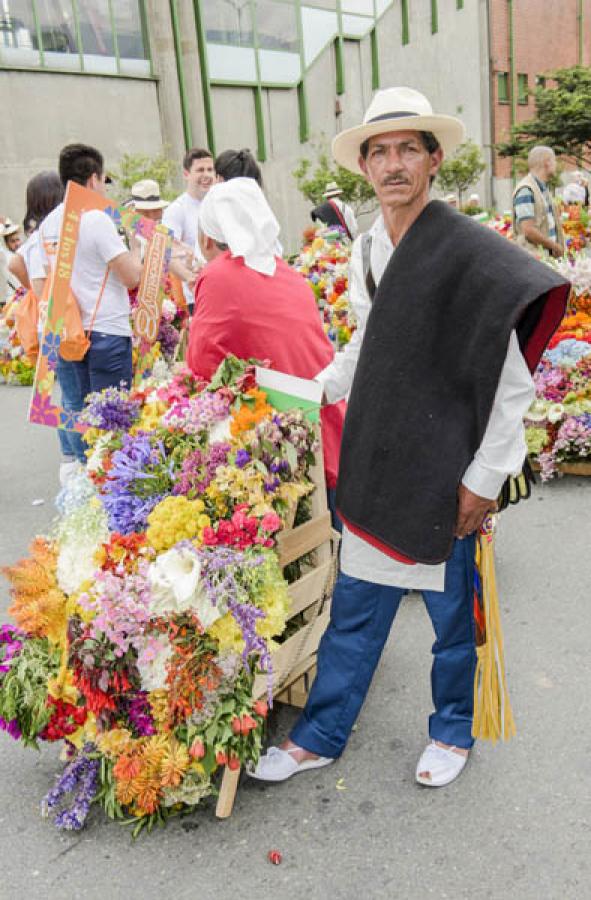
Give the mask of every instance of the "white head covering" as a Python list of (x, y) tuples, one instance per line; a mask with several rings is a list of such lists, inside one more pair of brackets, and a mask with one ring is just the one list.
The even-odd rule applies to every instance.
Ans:
[(279, 224), (258, 184), (251, 178), (240, 177), (212, 186), (204, 197), (199, 210), (199, 228), (204, 234), (218, 242), (227, 245), (233, 257), (243, 257), (247, 267), (266, 275), (274, 275), (276, 268), (276, 253), (278, 246)]

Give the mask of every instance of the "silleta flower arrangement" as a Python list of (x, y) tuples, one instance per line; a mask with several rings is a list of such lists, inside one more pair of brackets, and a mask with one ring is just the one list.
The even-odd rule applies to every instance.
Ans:
[(570, 309), (550, 343), (534, 378), (536, 397), (526, 417), (526, 436), (530, 457), (539, 464), (542, 480), (546, 481), (560, 474), (560, 464), (591, 461), (591, 314), (586, 310), (591, 310), (586, 301), (591, 295), (591, 269), (586, 257), (576, 256), (553, 264), (573, 283)]
[(356, 320), (350, 304), (348, 292), (348, 272), (350, 255), (352, 246), (343, 229), (336, 227), (309, 227), (304, 233), (304, 245), (299, 255), (292, 264), (308, 281), (315, 295), (325, 330), (337, 351), (348, 343), (356, 327)]
[[(272, 698), (272, 650), (286, 629), (290, 598), (276, 548), (277, 535), (312, 488), (308, 473), (318, 449), (315, 430), (300, 410), (276, 411), (256, 384), (253, 367), (231, 357), (207, 386), (186, 372), (148, 377), (132, 392), (110, 389), (90, 396), (83, 415), (88, 452), (87, 470), (72, 478), (58, 497), (59, 519), (51, 534), (34, 539), (29, 557), (3, 570), (11, 586), (13, 624), (0, 627), (0, 728), (26, 745), (62, 741), (67, 766), (43, 801), (42, 810), (60, 829), (81, 829), (93, 804), (100, 805), (109, 817), (131, 822), (135, 833), (192, 808), (215, 790), (214, 776), (218, 767), (234, 768), (259, 759), (264, 721)], [(251, 695), (255, 672), (267, 672), (268, 696), (257, 700)]]
[(17, 333), (15, 325), (15, 315), (19, 304), (27, 293), (23, 288), (19, 288), (5, 306), (0, 315), (0, 380), (8, 384), (27, 386), (33, 385), (35, 367), (34, 361), (29, 359), (25, 354)]

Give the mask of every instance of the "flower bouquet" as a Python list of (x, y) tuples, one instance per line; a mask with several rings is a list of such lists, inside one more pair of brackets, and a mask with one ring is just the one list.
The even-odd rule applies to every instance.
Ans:
[(34, 539), (29, 557), (3, 570), (11, 585), (11, 614), (16, 624), (0, 628), (0, 728), (29, 747), (60, 740), (66, 767), (41, 807), (61, 829), (81, 829), (93, 804), (99, 805), (110, 818), (131, 822), (134, 835), (190, 810), (216, 790), (215, 773), (221, 766), (231, 773), (259, 758), (265, 717), (274, 692), (274, 651), (285, 634), (291, 601), (280, 555), (281, 533), (292, 509), (315, 489), (309, 475), (319, 448), (315, 428), (300, 409), (276, 410), (256, 383), (253, 365), (229, 358), (208, 385), (184, 371), (146, 378), (133, 391), (110, 389), (89, 396), (82, 418), (89, 450), (86, 471), (72, 478), (58, 495), (59, 518), (51, 534)]
[[(552, 478), (567, 466), (584, 462), (591, 458), (591, 316), (584, 312), (571, 312), (566, 316), (550, 342), (534, 378), (536, 397), (526, 417), (526, 436), (528, 451), (534, 462), (538, 464), (543, 482)], [(566, 261), (561, 265), (569, 266)]]
[(351, 248), (351, 243), (340, 228), (318, 227), (309, 227), (304, 233), (304, 244), (300, 253), (293, 262), (294, 268), (306, 278), (313, 290), (326, 333), (338, 351), (349, 342), (356, 325), (355, 317), (350, 304), (348, 294), (348, 271)]
[(15, 325), (15, 314), (19, 303), (27, 292), (21, 287), (8, 302), (0, 315), (0, 382), (14, 385), (31, 386), (34, 380), (35, 364), (29, 360), (25, 354), (17, 333)]

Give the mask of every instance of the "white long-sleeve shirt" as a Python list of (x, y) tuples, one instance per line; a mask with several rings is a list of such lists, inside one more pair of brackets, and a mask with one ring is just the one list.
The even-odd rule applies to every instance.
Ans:
[[(523, 418), (535, 395), (533, 381), (519, 347), (516, 334), (512, 333), (488, 424), (481, 444), (462, 479), (464, 485), (475, 494), (492, 500), (496, 498), (507, 476), (520, 472), (526, 453)], [(446, 565), (404, 564), (388, 556), (353, 534), (344, 527), (340, 568), (349, 576), (380, 584), (412, 589), (443, 591)], [(371, 306), (364, 278), (360, 237), (353, 244), (349, 275), (349, 297), (358, 322), (358, 327), (350, 342), (316, 378), (322, 384), (328, 403), (334, 403), (348, 395), (353, 379)], [(383, 219), (380, 215), (372, 227), (371, 267), (376, 286), (381, 279), (394, 248), (385, 227)]]

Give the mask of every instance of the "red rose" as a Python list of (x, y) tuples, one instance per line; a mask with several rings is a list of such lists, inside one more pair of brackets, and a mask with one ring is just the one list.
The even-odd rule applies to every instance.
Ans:
[(236, 735), (241, 734), (241, 720), (238, 716), (234, 716), (231, 723), (232, 732)]
[(239, 770), (241, 765), (240, 760), (237, 756), (231, 756), (229, 759), (227, 764), (229, 769), (233, 771)]

